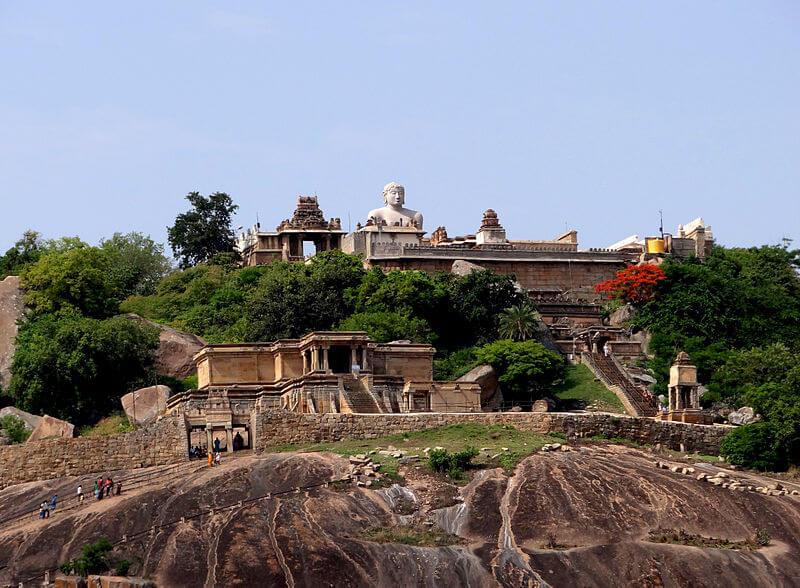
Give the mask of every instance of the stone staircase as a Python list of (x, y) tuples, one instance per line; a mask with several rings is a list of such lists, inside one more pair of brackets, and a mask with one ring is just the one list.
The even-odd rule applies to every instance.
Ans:
[(626, 407), (637, 416), (651, 417), (658, 414), (658, 403), (653, 396), (639, 387), (627, 374), (623, 372), (612, 358), (600, 353), (590, 353), (587, 363), (606, 386), (624, 395), (621, 399)]
[(356, 376), (342, 376), (342, 382), (343, 396), (351, 411), (355, 413), (373, 413), (375, 414), (383, 412), (372, 395), (363, 383)]

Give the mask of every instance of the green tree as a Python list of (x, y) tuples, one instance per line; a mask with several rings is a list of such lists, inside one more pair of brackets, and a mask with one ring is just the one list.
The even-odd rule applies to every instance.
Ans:
[(109, 569), (109, 562), (106, 555), (113, 550), (113, 545), (107, 538), (101, 538), (96, 543), (88, 544), (83, 547), (81, 556), (70, 561), (62, 563), (59, 567), (62, 572), (66, 574), (73, 572), (83, 576), (100, 573)]
[(544, 348), (540, 343), (533, 341), (525, 341), (499, 340), (476, 349), (476, 359), (481, 363), (491, 364), (498, 373), (498, 381), (503, 385), (504, 395), (511, 401), (532, 401), (539, 398), (564, 376), (565, 370), (564, 361), (561, 356)]
[(531, 305), (526, 303), (512, 306), (504, 310), (500, 315), (499, 335), (505, 339), (511, 339), (517, 341), (522, 341), (530, 339), (537, 335), (539, 331), (539, 323), (541, 319), (540, 315)]
[(702, 381), (708, 381), (712, 374), (726, 362), (728, 351), (779, 342), (791, 343), (800, 329), (800, 279), (796, 271), (800, 264), (800, 252), (777, 246), (765, 246), (740, 250), (715, 247), (703, 262), (695, 258), (680, 260), (668, 257), (662, 267), (667, 277), (657, 285), (655, 300), (641, 305), (635, 323), (648, 329), (653, 335), (650, 347), (656, 358), (651, 365), (659, 381), (657, 391), (665, 392), (669, 365), (679, 350), (686, 350), (698, 367), (698, 374)]
[(185, 268), (208, 260), (218, 253), (233, 251), (234, 235), (232, 227), (232, 215), (238, 208), (227, 193), (217, 192), (205, 197), (196, 192), (191, 192), (185, 197), (192, 205), (192, 209), (177, 216), (173, 226), (167, 228), (169, 243), (176, 257), (180, 259), (179, 266)]
[(446, 323), (431, 323), (435, 330), (445, 341), (444, 347), (452, 349), (491, 342), (498, 338), (499, 316), (506, 308), (523, 303), (526, 299), (525, 295), (517, 290), (513, 275), (496, 274), (489, 270), (479, 270), (464, 276), (449, 275), (445, 277), (450, 283), (450, 304), (453, 312), (446, 315)]
[(112, 269), (107, 254), (101, 249), (84, 244), (64, 250), (50, 251), (35, 263), (24, 268), (20, 275), (21, 285), (25, 292), (24, 302), (33, 310), (34, 315), (50, 313), (69, 314), (76, 312), (95, 318), (103, 318), (114, 314), (118, 311), (119, 292), (111, 277)]
[(116, 233), (109, 239), (101, 241), (100, 247), (106, 254), (109, 261), (110, 271), (110, 279), (124, 298), (134, 294), (147, 295), (155, 293), (158, 283), (172, 268), (170, 261), (165, 257), (162, 244), (156, 243), (149, 237), (137, 232), (131, 232), (126, 234)]
[(344, 331), (365, 331), (374, 341), (383, 342), (405, 339), (417, 343), (430, 343), (434, 335), (425, 319), (416, 318), (400, 312), (385, 312), (377, 311), (371, 312), (355, 313), (339, 323), (337, 330)]
[(121, 317), (99, 320), (74, 314), (63, 316), (48, 314), (23, 323), (15, 340), (16, 348), (11, 367), (11, 377), (8, 392), (17, 407), (38, 414), (46, 413), (79, 424), (91, 422), (119, 408), (119, 398), (129, 391), (132, 385), (138, 386), (147, 380), (152, 359), (151, 353), (159, 345), (158, 330)]
[(732, 464), (753, 468), (764, 471), (776, 471), (785, 470), (787, 466), (787, 457), (785, 449), (780, 441), (778, 428), (774, 423), (766, 422), (760, 422), (739, 427), (724, 437), (721, 444), (721, 454)]
[(365, 273), (359, 258), (345, 254), (338, 250), (319, 253), (308, 263), (275, 262), (259, 279), (258, 283), (246, 296), (243, 316), (228, 333), (237, 340), (256, 341), (268, 341), (282, 338), (303, 336), (310, 331), (332, 329), (353, 312), (351, 298), (344, 296), (345, 291), (359, 286)]
[(28, 230), (23, 233), (22, 238), (0, 258), (0, 280), (10, 275), (18, 275), (26, 267), (36, 262), (44, 252), (46, 247), (38, 232), (32, 230)]

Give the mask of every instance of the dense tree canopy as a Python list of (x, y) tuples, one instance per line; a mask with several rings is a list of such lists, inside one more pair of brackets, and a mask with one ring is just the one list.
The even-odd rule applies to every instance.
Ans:
[(299, 337), (312, 330), (347, 329), (365, 330), (378, 340), (410, 339), (416, 342), (432, 342), (440, 349), (453, 349), (497, 339), (498, 315), (503, 309), (525, 298), (515, 290), (512, 277), (481, 271), (463, 277), (441, 273), (435, 276), (414, 271), (384, 273), (379, 267), (365, 272), (360, 258), (335, 251), (318, 253), (309, 263), (276, 262), (270, 266), (238, 269), (229, 259), (197, 266), (171, 274), (162, 280), (155, 295), (130, 297), (121, 309), (197, 333), (210, 342), (268, 341), (286, 337)]
[(24, 302), (32, 309), (34, 315), (53, 313), (63, 315), (76, 313), (95, 318), (105, 318), (117, 312), (120, 292), (113, 280), (110, 260), (103, 250), (81, 243), (71, 248), (56, 248), (50, 251), (33, 264), (25, 267), (20, 274), (21, 284), (25, 292)]
[(192, 209), (177, 216), (172, 227), (168, 227), (168, 239), (176, 258), (180, 258), (180, 267), (185, 268), (210, 259), (218, 253), (233, 251), (234, 233), (232, 227), (232, 215), (238, 208), (227, 193), (217, 192), (205, 197), (197, 192), (191, 192), (185, 197), (192, 205)]
[(563, 358), (558, 354), (545, 349), (543, 345), (535, 341), (499, 340), (476, 349), (476, 358), (481, 363), (491, 364), (498, 373), (498, 381), (503, 385), (505, 399), (522, 403), (534, 401), (550, 390), (554, 383), (563, 377), (565, 372), (565, 364)]
[(148, 383), (148, 368), (151, 362), (151, 353), (158, 345), (158, 332), (156, 328), (144, 326), (123, 317), (100, 320), (81, 316), (77, 313), (61, 316), (50, 314), (41, 316), (22, 325), (16, 340), (17, 347), (11, 368), (11, 378), (8, 393), (18, 407), (37, 414), (47, 414), (79, 423), (86, 423), (119, 409), (119, 398), (130, 390), (132, 385)]
[(46, 249), (46, 246), (39, 233), (31, 230), (26, 230), (21, 239), (0, 258), (0, 280), (10, 275), (18, 275), (26, 267), (37, 261)]
[[(721, 403), (733, 408), (750, 405), (770, 422), (750, 432), (737, 432), (729, 447), (738, 456), (754, 455), (772, 443), (778, 448), (769, 460), (774, 464), (800, 463), (800, 452), (797, 448), (800, 435), (800, 366), (797, 336), (800, 331), (800, 251), (794, 251), (785, 246), (764, 246), (759, 248), (739, 249), (715, 248), (702, 262), (694, 257), (684, 260), (668, 258), (662, 266), (666, 277), (656, 286), (654, 300), (640, 304), (634, 323), (652, 332), (650, 350), (656, 355), (649, 364), (658, 379), (657, 392), (665, 393), (669, 367), (680, 350), (686, 350), (698, 368), (698, 379), (710, 386), (702, 401), (706, 405)], [(764, 467), (764, 460), (749, 464)]]
[(162, 244), (155, 243), (150, 237), (137, 232), (132, 232), (127, 234), (116, 233), (109, 239), (101, 241), (100, 248), (106, 253), (109, 263), (110, 279), (117, 289), (123, 299), (134, 294), (146, 295), (155, 293), (158, 283), (172, 268), (170, 261), (165, 257)]

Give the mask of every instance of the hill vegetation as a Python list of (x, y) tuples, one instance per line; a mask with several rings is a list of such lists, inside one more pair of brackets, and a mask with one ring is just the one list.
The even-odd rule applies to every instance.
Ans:
[(726, 440), (722, 448), (733, 462), (762, 469), (785, 469), (791, 464), (800, 464), (800, 371), (798, 334), (800, 330), (800, 250), (791, 250), (785, 244), (747, 249), (716, 247), (702, 262), (693, 256), (682, 261), (668, 256), (661, 267), (665, 276), (652, 286), (649, 297), (630, 296), (623, 292), (610, 292), (612, 298), (632, 303), (638, 310), (631, 326), (648, 329), (652, 335), (650, 350), (656, 356), (648, 364), (657, 377), (656, 392), (666, 394), (669, 368), (679, 351), (685, 350), (698, 368), (698, 381), (708, 384), (709, 391), (702, 399), (703, 405), (724, 408), (753, 407), (769, 423), (746, 425), (736, 430)]

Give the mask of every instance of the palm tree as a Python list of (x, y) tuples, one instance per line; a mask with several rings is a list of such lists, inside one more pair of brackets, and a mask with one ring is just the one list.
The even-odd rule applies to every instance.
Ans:
[(500, 315), (499, 333), (502, 338), (520, 341), (531, 339), (539, 332), (541, 317), (539, 313), (528, 303), (521, 304), (512, 306), (504, 310)]

